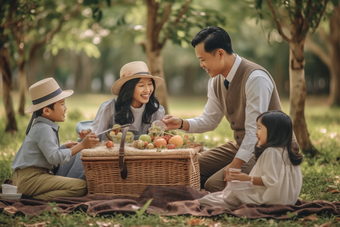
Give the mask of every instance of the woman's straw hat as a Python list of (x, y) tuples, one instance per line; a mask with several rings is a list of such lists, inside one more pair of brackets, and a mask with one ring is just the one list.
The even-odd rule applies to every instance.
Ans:
[(145, 62), (141, 61), (135, 61), (126, 64), (121, 68), (120, 73), (120, 79), (117, 80), (113, 85), (111, 89), (112, 94), (117, 95), (119, 94), (120, 90), (124, 83), (132, 79), (139, 78), (150, 78), (154, 80), (156, 86), (160, 84), (164, 81), (161, 77), (153, 76), (151, 75), (147, 66)]
[(33, 105), (32, 105), (26, 109), (25, 113), (31, 113), (56, 102), (67, 97), (71, 96), (74, 92), (73, 90), (68, 90), (62, 91), (60, 87), (54, 78), (47, 78), (42, 80), (41, 80), (30, 86), (29, 91), (30, 96), (32, 100)]

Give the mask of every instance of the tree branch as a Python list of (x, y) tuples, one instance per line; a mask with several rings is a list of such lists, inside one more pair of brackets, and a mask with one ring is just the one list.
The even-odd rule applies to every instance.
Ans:
[(324, 3), (323, 7), (320, 13), (319, 14), (319, 18), (318, 19), (315, 27), (312, 31), (312, 33), (314, 33), (318, 26), (320, 22), (326, 8), (326, 6), (328, 2), (328, 0), (325, 0)]
[(166, 7), (164, 11), (163, 16), (160, 22), (156, 24), (156, 28), (155, 32), (157, 35), (158, 38), (158, 35), (162, 29), (162, 28), (164, 24), (168, 19), (171, 12), (172, 3), (171, 2), (167, 2), (166, 5)]
[[(184, 5), (182, 9), (177, 16), (174, 23), (175, 24), (175, 28), (176, 27), (182, 17), (187, 10), (189, 6), (192, 1), (193, 0), (187, 0), (187, 1)], [(167, 39), (168, 39), (169, 35), (168, 33), (163, 39), (162, 43), (161, 41), (161, 46), (164, 46)]]
[(307, 35), (306, 40), (306, 44), (309, 50), (320, 58), (328, 67), (329, 68), (331, 68), (331, 60), (328, 53), (327, 53), (315, 42), (314, 42), (310, 36), (311, 35)]
[(276, 25), (280, 35), (281, 35), (283, 39), (287, 41), (289, 44), (292, 40), (290, 38), (285, 35), (282, 29), (281, 25), (278, 20), (277, 16), (270, 1), (271, 0), (267, 0), (267, 4), (268, 4), (274, 19), (274, 21)]
[(42, 46), (52, 38), (60, 29), (63, 23), (71, 17), (75, 15), (80, 12), (80, 5), (78, 4), (74, 6), (70, 13), (65, 15), (59, 19), (59, 22), (57, 26), (52, 30), (35, 43), (32, 46), (30, 50), (29, 57), (29, 58), (33, 57), (34, 54), (36, 50)]

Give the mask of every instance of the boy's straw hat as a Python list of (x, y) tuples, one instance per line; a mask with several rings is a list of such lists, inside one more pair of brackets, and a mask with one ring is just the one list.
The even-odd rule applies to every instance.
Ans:
[(31, 113), (58, 101), (67, 97), (71, 96), (74, 92), (73, 90), (68, 90), (62, 91), (60, 87), (54, 78), (46, 78), (31, 85), (29, 89), (29, 93), (32, 100), (33, 105), (32, 105), (26, 109), (25, 113)]
[(113, 85), (111, 89), (112, 94), (117, 95), (119, 94), (120, 90), (124, 83), (132, 79), (139, 78), (152, 78), (155, 82), (156, 86), (160, 84), (164, 81), (161, 77), (151, 75), (147, 66), (145, 62), (141, 61), (136, 61), (125, 64), (121, 69), (120, 72), (120, 79), (117, 80)]

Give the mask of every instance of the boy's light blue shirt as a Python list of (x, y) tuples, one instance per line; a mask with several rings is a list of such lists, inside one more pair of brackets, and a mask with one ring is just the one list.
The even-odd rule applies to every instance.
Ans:
[(59, 146), (59, 139), (58, 134), (59, 126), (52, 121), (46, 118), (39, 116), (34, 121), (33, 125), (16, 155), (14, 159), (11, 167), (13, 171), (19, 169), (23, 169), (29, 167), (38, 167), (45, 168), (51, 170), (54, 165), (63, 164), (69, 161), (72, 155), (72, 151), (64, 146), (65, 145)]

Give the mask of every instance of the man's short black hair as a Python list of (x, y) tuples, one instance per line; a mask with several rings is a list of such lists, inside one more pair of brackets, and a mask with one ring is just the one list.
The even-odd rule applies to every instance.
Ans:
[(218, 49), (220, 48), (224, 50), (230, 55), (233, 53), (231, 41), (230, 37), (227, 32), (223, 29), (219, 27), (211, 26), (210, 26), (206, 28), (197, 33), (193, 40), (191, 42), (192, 46), (194, 47), (199, 44), (199, 43), (204, 42), (204, 48), (207, 53), (212, 53)]
[(51, 108), (49, 109), (54, 110), (54, 107), (55, 103), (53, 103), (40, 109), (36, 111), (36, 117), (41, 116), (43, 112), (43, 109), (46, 107)]

